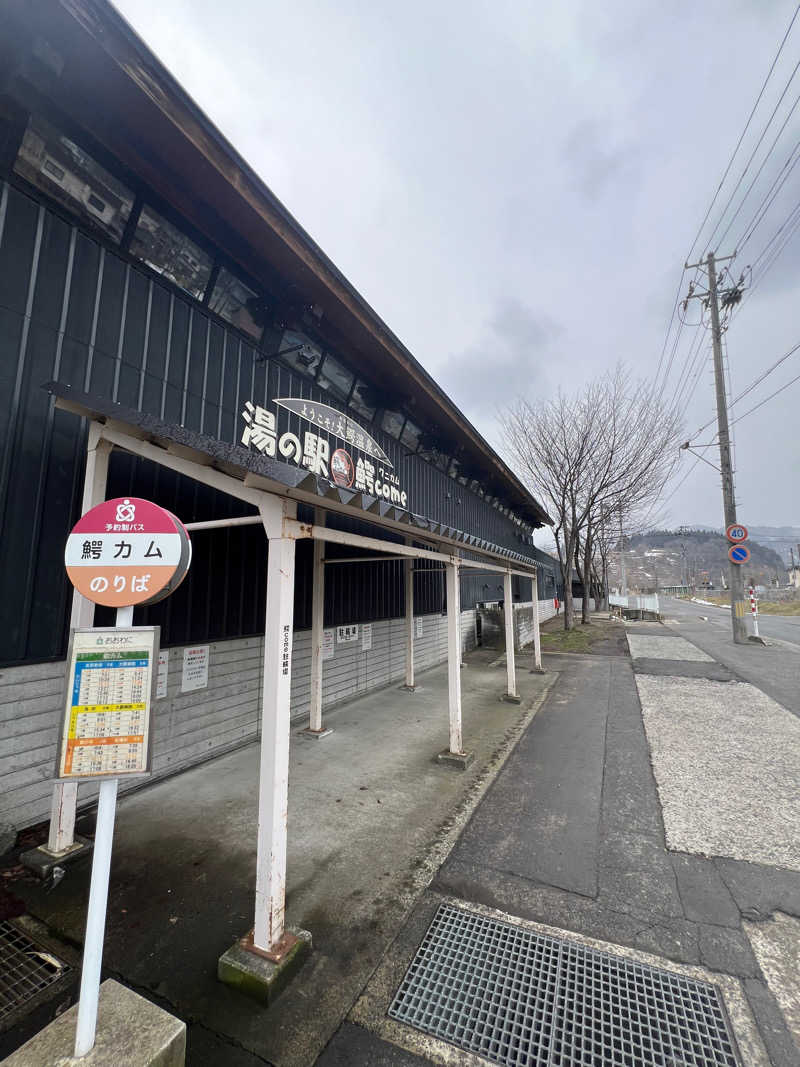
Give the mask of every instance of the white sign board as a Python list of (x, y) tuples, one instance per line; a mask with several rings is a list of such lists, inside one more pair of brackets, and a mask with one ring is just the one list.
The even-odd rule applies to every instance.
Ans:
[(359, 627), (356, 623), (351, 625), (341, 626), (337, 627), (337, 639), (338, 643), (348, 643), (357, 641), (359, 636)]
[(330, 629), (323, 631), (322, 644), (322, 659), (327, 660), (333, 658), (334, 654), (334, 631)]
[(369, 651), (372, 647), (372, 623), (362, 624), (362, 651)]
[(154, 674), (153, 665), (158, 653), (159, 632), (157, 627), (121, 627), (108, 630), (96, 628), (77, 630), (72, 635), (68, 659), (67, 688), (56, 776), (62, 779), (81, 779), (146, 775), (150, 769), (150, 749), (149, 742)]
[(209, 645), (186, 647), (183, 653), (183, 663), (181, 685), (181, 692), (188, 692), (198, 690), (208, 686)]
[(159, 653), (157, 669), (156, 690), (156, 699), (164, 699), (167, 695), (167, 685), (169, 658), (169, 650), (164, 650)]
[(416, 617), (416, 637), (420, 639), (423, 635), (423, 619), (420, 617)]

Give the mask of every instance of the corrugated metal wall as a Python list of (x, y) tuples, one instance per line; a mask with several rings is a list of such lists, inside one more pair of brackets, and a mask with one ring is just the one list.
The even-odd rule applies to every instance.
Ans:
[[(316, 400), (330, 399), (315, 386), (272, 361), (256, 361), (257, 351), (233, 329), (228, 329), (176, 289), (87, 234), (13, 184), (0, 183), (0, 394), (9, 401), (0, 406), (0, 506), (3, 566), (0, 572), (0, 666), (58, 659), (65, 654), (70, 593), (63, 566), (63, 547), (69, 530), (78, 517), (84, 465), (85, 425), (71, 414), (56, 410), (41, 383), (57, 380), (233, 443), (239, 435), (242, 404), (288, 393)], [(174, 596), (147, 612), (136, 612), (136, 622), (159, 622), (165, 645), (245, 636), (261, 632), (264, 607), (264, 538), (255, 527), (196, 535), (191, 575)], [(394, 440), (371, 427), (377, 440), (403, 468), (413, 511), (525, 553), (517, 528), (506, 516), (417, 456), (409, 457)], [(154, 499), (188, 521), (246, 513), (247, 508), (225, 496), (148, 463), (116, 453), (112, 458), (107, 496), (134, 494)], [(326, 612), (330, 623), (395, 617), (402, 610), (401, 565), (365, 565), (355, 583), (345, 566), (330, 578)], [(310, 600), (309, 546), (298, 546), (296, 609), (298, 625), (307, 625)], [(441, 572), (415, 576), (415, 590), (420, 610), (440, 610), (443, 604)], [(468, 588), (465, 606), (475, 599)]]

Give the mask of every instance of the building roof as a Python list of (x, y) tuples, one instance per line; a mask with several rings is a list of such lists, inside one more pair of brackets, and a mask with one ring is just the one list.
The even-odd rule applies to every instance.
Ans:
[(322, 311), (325, 329), (340, 339), (355, 366), (365, 366), (388, 393), (405, 399), (413, 413), (439, 427), (442, 437), (482, 475), (484, 484), (535, 527), (552, 522), (546, 511), (441, 388), (177, 82), (119, 13), (104, 0), (0, 0), (0, 4), (30, 31), (29, 51), (15, 49), (16, 75), (45, 96), (55, 99), (63, 110), (249, 272), (255, 278), (282, 288), (282, 299)]

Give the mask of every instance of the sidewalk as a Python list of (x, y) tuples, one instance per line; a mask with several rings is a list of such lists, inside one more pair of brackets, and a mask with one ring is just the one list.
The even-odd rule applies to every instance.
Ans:
[[(462, 675), (464, 744), (476, 759), (465, 772), (437, 763), (434, 757), (448, 745), (447, 665), (421, 673), (413, 694), (395, 686), (359, 698), (324, 716), (334, 733), (320, 741), (301, 737), (299, 723), (292, 730), (288, 821), (287, 922), (313, 933), (313, 953), (297, 977), (268, 1010), (217, 981), (217, 958), (253, 925), (259, 745), (251, 745), (122, 798), (118, 804), (105, 939), (104, 971), (187, 1021), (189, 1067), (310, 1067), (350, 1009), (420, 890), (436, 870), (486, 787), (536, 711), (553, 677), (530, 673), (529, 657), (520, 657), (517, 676), (522, 705), (502, 702), (507, 677), (493, 649), (468, 653)], [(29, 912), (73, 945), (83, 942), (89, 868), (72, 868), (52, 893), (32, 880), (14, 883), (11, 890), (26, 901)], [(0, 1034), (0, 1060), (12, 1049)]]
[[(706, 837), (668, 843), (638, 693), (645, 693), (645, 720), (651, 715), (653, 688), (676, 697), (663, 714), (675, 716), (693, 692), (717, 685), (724, 691), (713, 695), (723, 710), (730, 707), (731, 673), (692, 643), (674, 638), (676, 632), (659, 624), (632, 624), (627, 628), (635, 658), (581, 655), (546, 656), (546, 668), (558, 678), (546, 701), (483, 800), (344, 1025), (319, 1061), (320, 1066), (485, 1062), (386, 1017), (386, 1011), (440, 902), (448, 901), (546, 927), (557, 934), (657, 957), (661, 967), (702, 971), (737, 992), (726, 999), (745, 1067), (761, 1063), (790, 1067), (800, 1064), (800, 1008), (792, 955), (798, 951), (797, 929), (800, 912), (800, 870), (780, 865), (797, 841), (796, 796), (784, 798), (783, 816), (792, 822), (772, 855), (766, 842), (760, 864), (716, 853), (712, 825)], [(703, 794), (709, 767), (706, 739), (694, 732), (683, 747), (687, 771), (680, 788), (691, 782), (694, 792), (669, 794), (673, 810), (668, 827)], [(760, 694), (787, 734), (789, 714)], [(758, 793), (755, 783), (745, 803)]]

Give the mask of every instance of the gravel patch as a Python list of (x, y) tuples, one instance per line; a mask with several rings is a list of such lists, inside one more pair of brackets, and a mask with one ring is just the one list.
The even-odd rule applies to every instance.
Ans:
[(746, 683), (637, 675), (636, 680), (664, 821), (668, 847), (672, 850), (731, 858), (800, 871), (800, 720), (758, 689)]
[(668, 634), (661, 636), (648, 636), (628, 632), (627, 636), (632, 658), (654, 658), (676, 660), (703, 661), (713, 661), (711, 657), (685, 639)]

